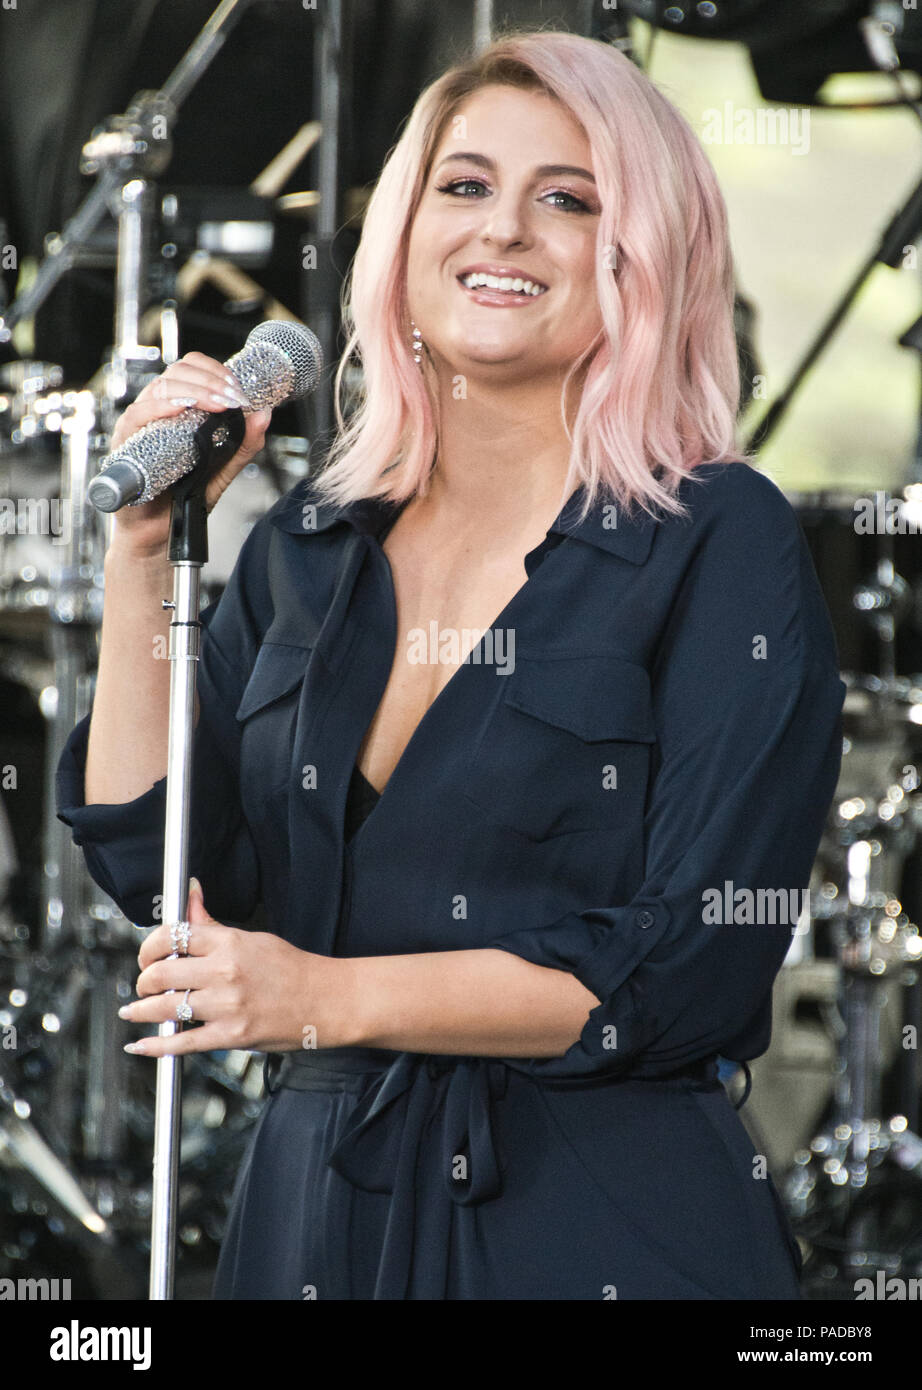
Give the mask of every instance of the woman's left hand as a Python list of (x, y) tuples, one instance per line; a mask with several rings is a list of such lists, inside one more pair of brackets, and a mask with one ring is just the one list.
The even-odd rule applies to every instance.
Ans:
[(351, 962), (346, 958), (328, 957), (304, 951), (270, 933), (246, 931), (224, 925), (211, 918), (193, 879), (186, 917), (191, 926), (188, 955), (173, 958), (168, 925), (157, 928), (143, 942), (139, 955), (138, 1001), (119, 1010), (120, 1016), (134, 1023), (177, 1021), (176, 1009), (189, 989), (195, 1027), (188, 1026), (169, 1037), (145, 1037), (125, 1050), (151, 1057), (226, 1049), (277, 1051), (344, 1046), (356, 1041), (350, 1036)]

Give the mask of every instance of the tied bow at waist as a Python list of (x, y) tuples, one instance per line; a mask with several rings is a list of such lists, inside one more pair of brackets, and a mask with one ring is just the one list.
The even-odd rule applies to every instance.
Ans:
[[(331, 1167), (355, 1187), (374, 1193), (393, 1193), (377, 1271), (374, 1299), (397, 1300), (428, 1296), (437, 1288), (447, 1297), (452, 1216), (457, 1204), (468, 1206), (498, 1196), (502, 1189), (501, 1167), (494, 1140), (492, 1102), (506, 1092), (507, 1068), (495, 1059), (444, 1057), (355, 1047), (267, 1055), (266, 1089), (353, 1091), (361, 1095), (327, 1161)], [(422, 1145), (435, 1142), (438, 1163), (419, 1164)], [(440, 1190), (452, 1200), (438, 1199)]]
[(305, 1090), (355, 1090), (363, 1093), (328, 1160), (333, 1169), (358, 1187), (371, 1192), (395, 1192), (403, 1176), (413, 1183), (420, 1140), (438, 1115), (439, 1168), (446, 1190), (454, 1202), (469, 1206), (499, 1195), (502, 1189), (501, 1171), (493, 1131), (493, 1101), (505, 1094), (508, 1077), (506, 1066), (495, 1058), (440, 1056), (370, 1048), (352, 1047), (268, 1055), (265, 1088), (273, 1093), (278, 1087)]

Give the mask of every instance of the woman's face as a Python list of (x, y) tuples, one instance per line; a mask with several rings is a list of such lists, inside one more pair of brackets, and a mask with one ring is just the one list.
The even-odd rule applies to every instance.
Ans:
[[(588, 141), (580, 126), (552, 97), (497, 84), (482, 88), (465, 100), (451, 119), (437, 148), (411, 231), (408, 259), (408, 309), (440, 373), (478, 376), (503, 385), (543, 377), (559, 380), (603, 326), (596, 288), (596, 238), (600, 209)], [(497, 276), (533, 282), (540, 294), (466, 288), (459, 280), (478, 267)]]

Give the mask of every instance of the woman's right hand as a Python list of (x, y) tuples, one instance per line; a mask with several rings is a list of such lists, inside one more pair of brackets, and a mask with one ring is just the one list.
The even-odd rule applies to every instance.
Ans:
[[(175, 417), (191, 406), (213, 413), (249, 404), (232, 372), (219, 361), (193, 351), (168, 367), (157, 379), (146, 386), (118, 419), (109, 445), (113, 451), (145, 425), (153, 421)], [(172, 501), (171, 489), (167, 489), (148, 503), (123, 507), (113, 515), (111, 547), (145, 556), (165, 553), (169, 535)], [(236, 476), (263, 447), (271, 410), (245, 414), (246, 432), (240, 449), (207, 483), (205, 495), (206, 509), (210, 513), (220, 497)]]

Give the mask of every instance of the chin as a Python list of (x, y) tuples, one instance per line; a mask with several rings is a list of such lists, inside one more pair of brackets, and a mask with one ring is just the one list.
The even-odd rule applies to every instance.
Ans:
[(487, 364), (518, 361), (528, 357), (534, 347), (534, 336), (521, 335), (514, 340), (511, 335), (507, 338), (486, 341), (482, 335), (465, 341), (455, 341), (449, 347), (450, 361), (463, 361)]

